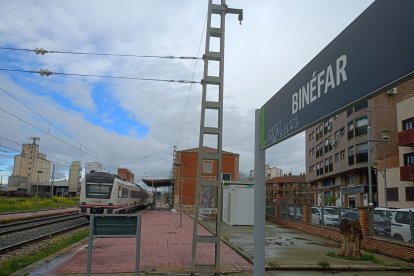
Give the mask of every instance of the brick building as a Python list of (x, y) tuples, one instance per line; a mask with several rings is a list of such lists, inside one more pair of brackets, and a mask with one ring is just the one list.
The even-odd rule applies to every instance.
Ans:
[[(414, 207), (414, 97), (414, 93), (409, 95), (397, 104), (397, 112), (398, 142), (399, 150), (397, 155), (390, 156), (385, 153), (385, 159), (379, 161), (377, 170), (378, 182), (378, 194), (379, 206), (399, 208), (410, 208)], [(410, 90), (414, 92), (414, 84)]]
[[(199, 148), (194, 148), (180, 151), (177, 151), (175, 163), (182, 164), (178, 166), (175, 166), (175, 173), (174, 171), (175, 178), (174, 201), (175, 206), (179, 204), (179, 199), (181, 192), (183, 197), (182, 202), (183, 205), (194, 205), (196, 189), (198, 154)], [(222, 179), (229, 180), (239, 180), (239, 154), (223, 151), (222, 152)], [(204, 160), (203, 167), (202, 177), (206, 179), (213, 179), (217, 178), (217, 167), (214, 160)], [(205, 146), (202, 150), (206, 152), (215, 152), (216, 150)]]
[[(410, 80), (389, 91), (385, 91), (379, 95), (367, 101), (363, 101), (315, 126), (306, 129), (306, 160), (307, 180), (310, 184), (312, 196), (316, 205), (335, 205), (345, 207), (368, 206), (368, 145), (367, 140), (368, 120), (370, 120), (372, 140), (381, 140), (384, 133), (389, 133), (390, 135), (387, 143), (371, 142), (372, 164), (372, 180), (374, 194), (373, 198), (374, 204), (378, 206), (377, 182), (378, 166), (385, 157), (392, 165), (392, 160), (396, 160), (394, 166), (398, 163), (399, 149), (398, 137), (399, 127), (397, 116), (397, 104), (406, 100), (414, 90), (414, 80)], [(404, 114), (414, 107), (402, 104), (399, 113)]]

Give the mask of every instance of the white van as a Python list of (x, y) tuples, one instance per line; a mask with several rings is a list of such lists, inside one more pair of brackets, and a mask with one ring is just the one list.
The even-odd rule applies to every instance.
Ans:
[[(410, 242), (411, 240), (410, 223), (410, 212), (408, 211), (414, 212), (414, 208), (411, 208), (407, 209), (396, 209), (394, 213), (393, 214), (391, 221), (391, 236), (393, 239), (400, 240), (406, 242)], [(414, 221), (411, 222), (414, 223)]]

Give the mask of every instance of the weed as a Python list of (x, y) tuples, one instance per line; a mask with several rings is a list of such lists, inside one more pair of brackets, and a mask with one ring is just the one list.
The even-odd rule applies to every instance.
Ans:
[(18, 198), (0, 197), (0, 212), (11, 212), (20, 211), (37, 210), (54, 208), (67, 207), (72, 207), (77, 206), (79, 199), (78, 197), (70, 198), (61, 197), (43, 198), (38, 197), (28, 198)]
[(48, 247), (41, 249), (34, 254), (30, 255), (25, 255), (16, 257), (0, 262), (0, 276), (4, 276), (12, 274), (12, 273), (32, 264), (54, 253), (59, 251), (64, 248), (79, 241), (88, 236), (89, 232), (87, 229), (83, 229), (61, 239), (53, 242)]
[(324, 269), (328, 268), (330, 266), (329, 262), (325, 260), (321, 260), (320, 262), (319, 260), (317, 264), (319, 265)]

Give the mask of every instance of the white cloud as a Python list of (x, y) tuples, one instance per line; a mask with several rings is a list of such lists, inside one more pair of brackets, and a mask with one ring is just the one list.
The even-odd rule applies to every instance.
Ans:
[[(198, 139), (201, 97), (201, 84), (193, 85), (186, 108), (189, 85), (169, 83), (54, 76), (43, 78), (33, 75), (13, 79), (0, 72), (0, 85), (79, 141), (86, 152), (92, 150), (111, 163), (133, 169), (136, 175), (167, 175), (172, 163), (172, 146), (176, 145), (185, 107), (186, 113), (178, 146), (178, 150), (198, 146)], [(228, 15), (226, 19), (223, 150), (240, 153), (240, 170), (246, 172), (253, 168), (254, 110), (259, 108), (373, 1), (263, 1), (259, 3), (245, 0), (235, 1), (229, 0), (227, 4), (231, 7), (244, 9), (244, 20), (241, 26), (237, 23), (237, 16)], [(2, 2), (0, 30), (1, 46), (13, 46), (21, 48), (41, 47), (51, 50), (86, 52), (155, 55), (196, 56), (207, 11), (207, 1), (163, 1), (159, 0), (137, 1), (31, 1), (19, 0)], [(85, 74), (145, 77), (167, 79), (191, 79), (195, 61), (172, 61), (168, 60), (77, 55), (49, 54), (37, 56), (32, 53), (16, 52), (8, 55), (8, 63), (0, 62), (0, 67), (21, 68), (36, 70), (42, 67), (53, 71)], [(149, 128), (143, 139), (135, 128), (127, 128), (126, 136), (93, 124), (87, 120), (81, 112), (97, 112), (98, 108), (92, 93), (95, 86), (104, 82), (111, 96), (119, 102), (119, 106), (107, 108), (118, 108)], [(41, 151), (69, 161), (75, 160), (92, 161), (97, 159), (68, 146), (0, 111), (0, 128), (3, 135), (20, 143), (27, 142), (28, 136), (41, 135)], [(302, 133), (267, 151), (267, 162), (296, 173), (304, 172), (304, 139)], [(49, 124), (41, 120), (3, 93), (0, 93), (0, 106), (48, 132)], [(78, 144), (52, 127), (51, 132), (79, 148)], [(50, 97), (57, 95), (62, 96), (69, 101), (62, 107)], [(202, 78), (203, 62), (199, 61), (195, 75), (196, 82)], [(201, 45), (200, 57), (204, 52), (204, 40)]]

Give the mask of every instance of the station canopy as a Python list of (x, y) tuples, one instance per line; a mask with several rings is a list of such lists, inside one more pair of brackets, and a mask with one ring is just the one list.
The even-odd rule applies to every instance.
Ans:
[(142, 179), (142, 180), (148, 187), (152, 187), (156, 188), (161, 187), (169, 187), (174, 185), (173, 180), (169, 178), (165, 178), (167, 179)]

